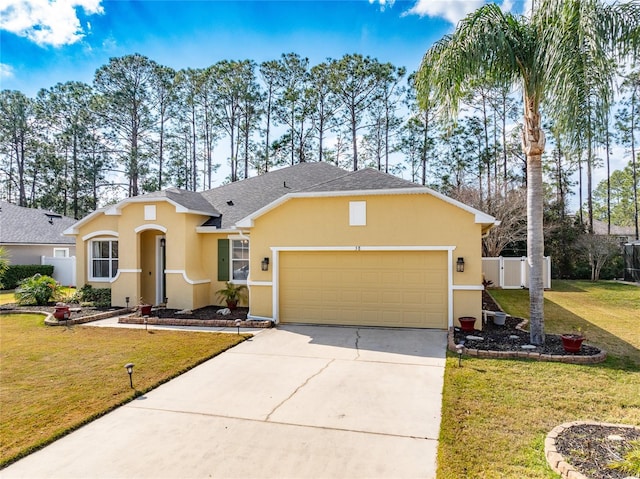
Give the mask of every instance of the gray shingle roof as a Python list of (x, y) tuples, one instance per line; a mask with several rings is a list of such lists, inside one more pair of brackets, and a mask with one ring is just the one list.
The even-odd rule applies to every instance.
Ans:
[(351, 172), (343, 172), (343, 175), (335, 179), (312, 186), (305, 191), (314, 192), (346, 191), (359, 190), (377, 190), (421, 187), (419, 185), (392, 175), (384, 173), (374, 169), (368, 168)]
[(213, 216), (218, 216), (220, 213), (203, 197), (202, 193), (195, 192), (172, 187), (165, 190), (149, 193), (142, 196), (149, 198), (166, 198), (179, 205), (191, 211), (204, 213)]
[(65, 217), (49, 211), (22, 207), (0, 200), (0, 244), (75, 244), (75, 238), (62, 235), (63, 231), (71, 226), (77, 221), (72, 218)]
[(228, 228), (232, 226), (238, 221), (285, 195), (291, 193), (309, 190), (313, 186), (335, 180), (348, 173), (343, 170), (330, 164), (322, 162), (315, 162), (311, 163), (303, 163), (273, 171), (265, 174), (229, 184), (210, 190), (202, 192), (202, 196), (213, 205), (215, 209), (222, 213), (222, 228)]

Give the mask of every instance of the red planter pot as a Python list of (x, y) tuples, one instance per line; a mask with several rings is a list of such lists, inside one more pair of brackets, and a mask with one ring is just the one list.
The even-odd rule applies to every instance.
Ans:
[(53, 314), (56, 319), (59, 320), (65, 320), (69, 319), (70, 315), (70, 307), (68, 306), (55, 306), (55, 309)]
[(226, 303), (229, 310), (233, 311), (238, 308), (237, 307), (238, 301), (236, 300), (226, 300)]
[(458, 317), (461, 327), (462, 331), (469, 332), (473, 332), (475, 328), (474, 327), (474, 326), (476, 319), (475, 317)]
[(152, 305), (140, 305), (140, 311), (142, 316), (149, 316), (151, 313)]
[(570, 334), (560, 336), (562, 341), (565, 352), (570, 353), (579, 353), (581, 349), (581, 345), (585, 338), (582, 336)]

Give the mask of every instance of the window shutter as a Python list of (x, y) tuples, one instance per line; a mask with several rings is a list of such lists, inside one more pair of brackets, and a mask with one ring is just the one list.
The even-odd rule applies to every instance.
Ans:
[(229, 253), (230, 243), (228, 239), (218, 239), (218, 281), (229, 281)]

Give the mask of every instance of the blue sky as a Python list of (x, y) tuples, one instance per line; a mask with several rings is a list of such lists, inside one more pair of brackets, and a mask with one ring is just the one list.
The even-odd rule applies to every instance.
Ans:
[[(65, 0), (3, 0), (0, 12), (0, 89), (17, 89), (32, 97), (42, 88), (48, 88), (59, 82), (75, 80), (91, 83), (96, 68), (107, 63), (109, 58), (138, 52), (160, 63), (177, 69), (206, 67), (223, 59), (251, 59), (257, 62), (276, 59), (283, 53), (294, 52), (309, 58), (312, 64), (349, 53), (360, 53), (413, 71), (418, 68), (422, 56), (431, 44), (453, 28), (458, 19), (485, 2), (481, 0), (292, 0), (286, 1), (210, 0), (188, 1), (162, 0)], [(519, 13), (525, 8), (522, 0), (498, 0), (504, 9)]]

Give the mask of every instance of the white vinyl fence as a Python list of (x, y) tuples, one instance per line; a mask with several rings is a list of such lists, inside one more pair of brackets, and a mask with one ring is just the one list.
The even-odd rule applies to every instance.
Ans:
[(68, 257), (53, 257), (41, 256), (41, 265), (54, 265), (53, 278), (63, 286), (76, 286), (76, 256)]
[[(486, 257), (482, 259), (484, 278), (493, 282), (493, 286), (505, 289), (515, 289), (528, 288), (529, 282), (529, 268), (526, 257)], [(543, 283), (545, 289), (551, 289), (551, 261), (550, 257), (544, 257), (543, 270)]]

